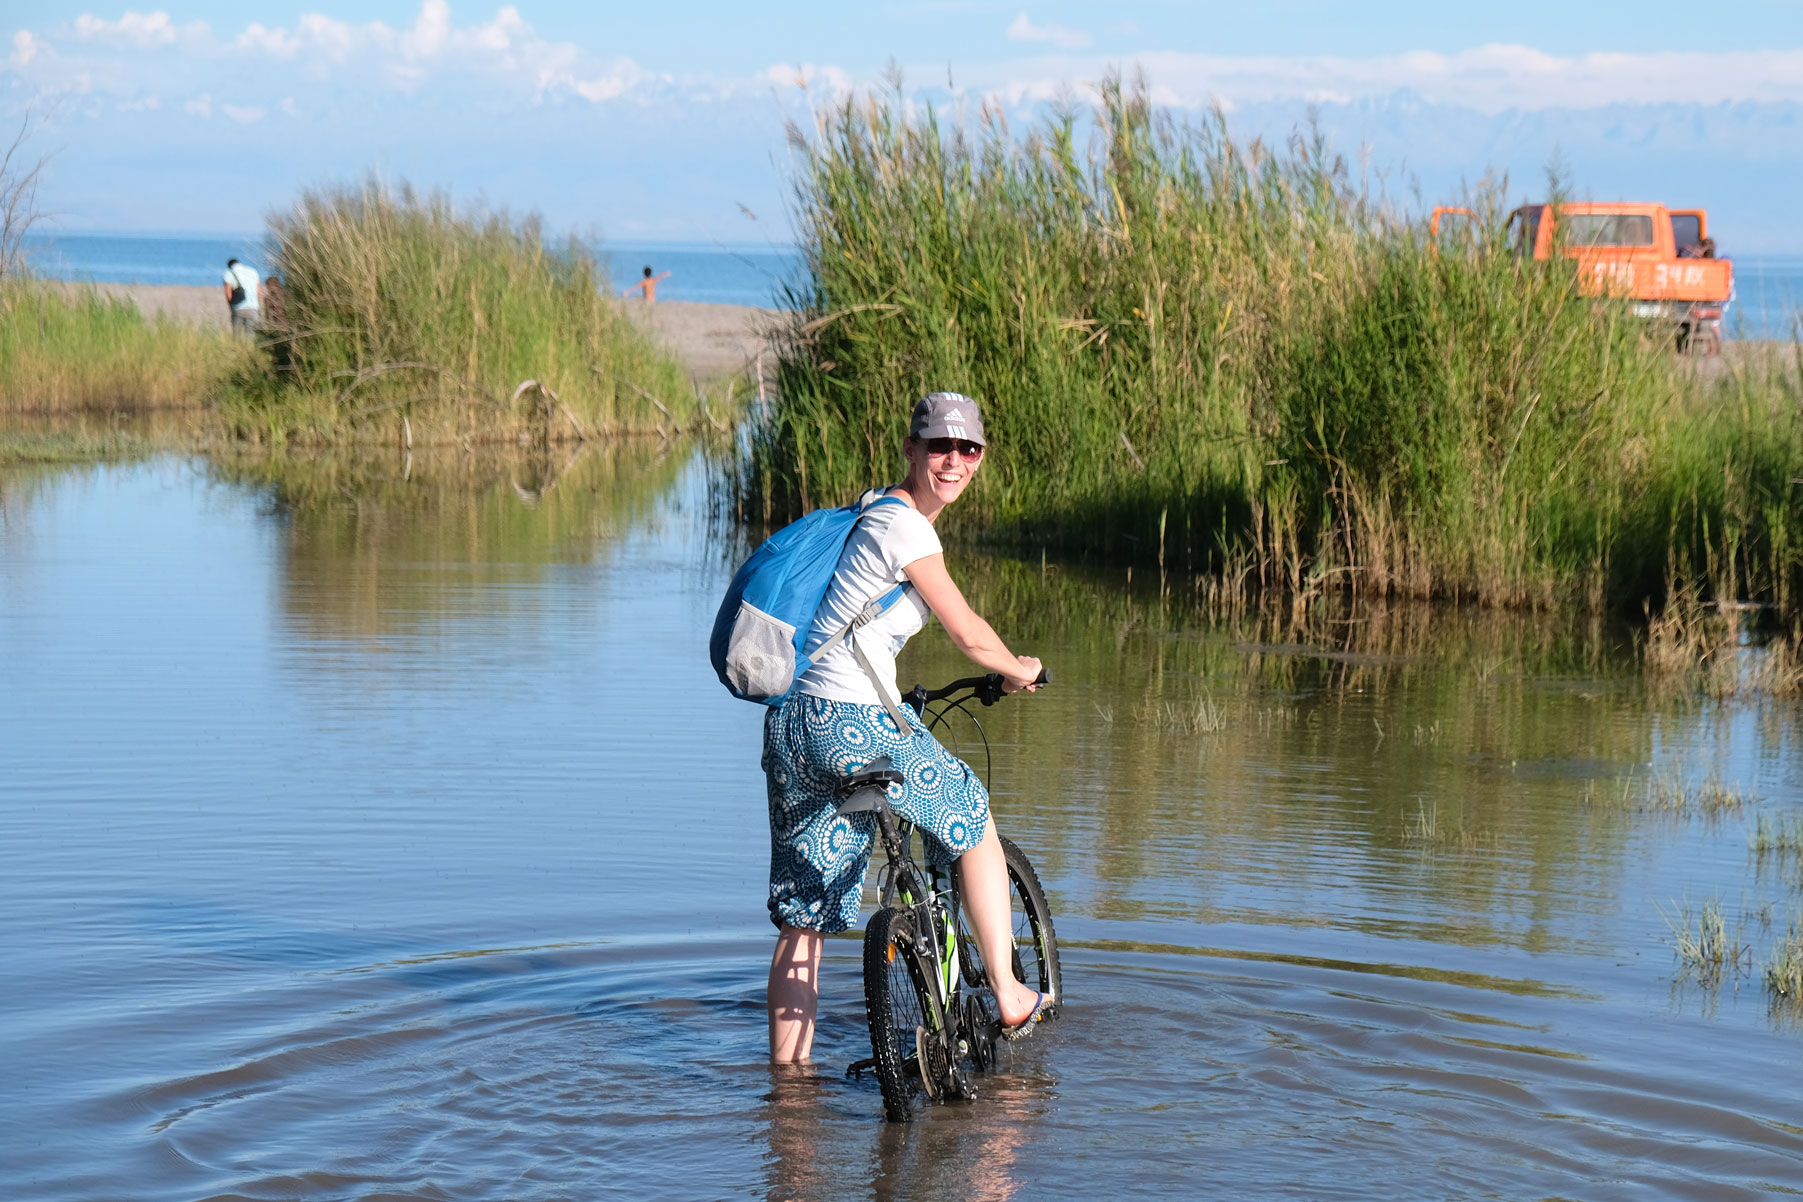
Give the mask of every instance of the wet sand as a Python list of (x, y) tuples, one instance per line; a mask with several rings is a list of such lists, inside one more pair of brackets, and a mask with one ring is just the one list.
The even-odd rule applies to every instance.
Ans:
[[(708, 380), (753, 368), (764, 343), (764, 333), (779, 316), (779, 311), (755, 307), (675, 301), (652, 304), (626, 302), (627, 312), (679, 357), (697, 379)], [(222, 289), (208, 286), (101, 283), (94, 285), (104, 296), (133, 299), (148, 318), (163, 315), (168, 319), (223, 330), (230, 326)]]

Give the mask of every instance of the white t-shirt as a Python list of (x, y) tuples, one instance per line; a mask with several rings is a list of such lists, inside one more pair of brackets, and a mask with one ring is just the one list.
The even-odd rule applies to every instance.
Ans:
[[(907, 579), (903, 569), (921, 558), (942, 552), (942, 545), (932, 524), (912, 506), (891, 504), (878, 507), (864, 516), (847, 542), (804, 648), (809, 654), (849, 624), (865, 606)], [(916, 589), (910, 589), (878, 619), (852, 633), (895, 702), (900, 700), (894, 659), (909, 638), (923, 628), (931, 611)], [(801, 693), (833, 700), (878, 704), (882, 699), (850, 647), (848, 639), (805, 672), (794, 686)], [(862, 499), (867, 502), (887, 490), (873, 490)]]
[(245, 295), (243, 302), (231, 306), (232, 310), (259, 309), (258, 290), (261, 277), (256, 270), (241, 262), (225, 270), (223, 281), (227, 287), (237, 285), (243, 287)]

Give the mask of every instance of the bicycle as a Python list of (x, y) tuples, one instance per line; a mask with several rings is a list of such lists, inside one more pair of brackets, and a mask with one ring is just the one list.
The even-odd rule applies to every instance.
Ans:
[[(872, 813), (888, 858), (879, 880), (879, 908), (866, 928), (863, 957), (866, 1008), (874, 1055), (847, 1067), (848, 1078), (873, 1069), (881, 1085), (887, 1119), (901, 1123), (910, 1120), (915, 1095), (923, 1091), (930, 1101), (976, 1098), (977, 1092), (965, 1062), (979, 1072), (995, 1068), (1001, 1024), (975, 938), (966, 926), (955, 880), (934, 864), (923, 870), (912, 853), (912, 825), (889, 809), (887, 788), (904, 780), (885, 755), (846, 776), (839, 789), (841, 814)], [(1064, 999), (1055, 929), (1042, 887), (1026, 854), (1010, 840), (999, 837), (1008, 871), (1011, 913), (1015, 916), (1013, 966), (1017, 979), (1055, 999), (1042, 1013), (1050, 1020)], [(902, 699), (924, 719), (927, 704), (947, 702), (927, 724), (935, 732), (953, 710), (966, 714), (981, 735), (981, 724), (965, 707), (972, 699), (990, 707), (1003, 696), (1003, 677), (992, 675), (959, 679), (936, 691), (917, 686)]]

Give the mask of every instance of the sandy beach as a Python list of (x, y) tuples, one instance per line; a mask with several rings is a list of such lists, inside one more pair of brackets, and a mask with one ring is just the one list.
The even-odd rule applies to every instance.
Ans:
[[(782, 315), (779, 310), (756, 307), (666, 300), (649, 306), (639, 302), (622, 302), (627, 312), (679, 358), (697, 380), (702, 382), (741, 372), (753, 373), (759, 353), (768, 346), (767, 335)], [(148, 318), (163, 314), (171, 319), (224, 330), (230, 326), (221, 290), (206, 286), (102, 283), (91, 285), (105, 295), (133, 299)], [(1699, 369), (1707, 374), (1789, 360), (1796, 348), (1788, 342), (1724, 341), (1721, 356), (1696, 359)]]
[(767, 344), (766, 335), (781, 316), (781, 311), (756, 307), (666, 300), (649, 306), (641, 302), (626, 302), (627, 311), (659, 341), (672, 350), (697, 379), (705, 380), (745, 371), (754, 371), (756, 360)]
[[(630, 315), (677, 355), (696, 379), (704, 381), (752, 369), (764, 344), (764, 334), (781, 314), (776, 310), (747, 306), (669, 301), (648, 305), (638, 302), (623, 302)], [(226, 331), (230, 326), (222, 289), (208, 286), (100, 283), (93, 285), (105, 296), (132, 299), (147, 317), (165, 316), (170, 319)]]

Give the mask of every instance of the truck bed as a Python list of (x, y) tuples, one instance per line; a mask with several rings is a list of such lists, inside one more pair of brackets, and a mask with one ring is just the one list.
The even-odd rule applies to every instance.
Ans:
[(1567, 254), (1578, 261), (1587, 284), (1586, 291), (1594, 294), (1634, 300), (1726, 304), (1732, 292), (1732, 262), (1726, 259), (1656, 258), (1605, 248), (1567, 250)]

